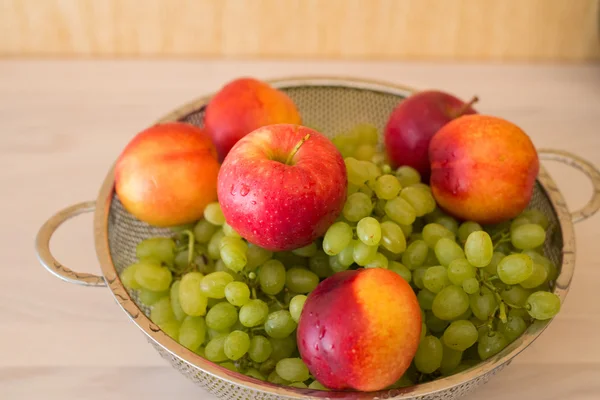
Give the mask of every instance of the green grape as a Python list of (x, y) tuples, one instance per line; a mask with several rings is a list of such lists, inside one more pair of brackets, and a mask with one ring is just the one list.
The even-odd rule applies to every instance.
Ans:
[(223, 260), (219, 259), (215, 262), (214, 267), (214, 271), (212, 272), (221, 272), (229, 274), (235, 281), (242, 281), (243, 279), (241, 275), (227, 267), (223, 261)]
[(416, 287), (420, 289), (424, 289), (425, 287), (423, 282), (423, 278), (428, 268), (429, 267), (419, 267), (414, 270), (413, 269), (412, 275), (413, 281)]
[(469, 307), (469, 297), (462, 288), (455, 285), (450, 285), (443, 288), (436, 296), (432, 306), (432, 310), (435, 316), (443, 320), (453, 320), (465, 312)]
[(258, 271), (258, 278), (261, 290), (266, 294), (271, 295), (276, 295), (284, 288), (286, 280), (286, 271), (283, 263), (278, 260), (272, 259), (263, 264)]
[(139, 264), (135, 263), (130, 265), (124, 269), (120, 276), (121, 281), (126, 288), (134, 290), (142, 288), (140, 284), (136, 281), (135, 276), (136, 270)]
[(440, 265), (440, 263), (435, 254), (435, 251), (432, 249), (428, 249), (428, 253), (424, 263), (425, 266), (435, 266)]
[(381, 175), (381, 171), (379, 167), (373, 163), (369, 161), (359, 161), (359, 162), (362, 167), (363, 168), (368, 171), (369, 178), (368, 185), (371, 188), (375, 186), (376, 179)]
[(206, 220), (214, 225), (220, 226), (225, 223), (225, 218), (222, 211), (219, 202), (212, 202), (207, 205), (204, 210), (204, 217)]
[(342, 251), (346, 247), (350, 244), (353, 236), (352, 228), (348, 224), (344, 222), (336, 222), (329, 227), (323, 239), (323, 249), (327, 255), (335, 255)]
[[(459, 258), (454, 260), (449, 264), (447, 272), (448, 277), (451, 283), (458, 285), (462, 285), (465, 280), (476, 277), (476, 272), (474, 268), (465, 258)], [(440, 240), (438, 243), (442, 242)]]
[(478, 333), (476, 328), (472, 322), (467, 320), (458, 320), (451, 323), (446, 329), (442, 337), (442, 340), (445, 345), (454, 350), (463, 351), (472, 346), (478, 339)]
[(502, 300), (512, 306), (521, 307), (525, 307), (528, 298), (532, 291), (526, 289), (519, 285), (514, 285), (506, 288), (500, 292)]
[(384, 210), (386, 215), (392, 220), (400, 224), (409, 225), (415, 221), (416, 217), (416, 212), (414, 208), (404, 198), (400, 197), (395, 198), (390, 200), (385, 204)]
[(326, 391), (330, 390), (326, 388), (326, 387), (316, 380), (310, 384), (309, 383), (308, 388), (315, 390), (322, 390)]
[(377, 145), (379, 141), (379, 133), (377, 127), (372, 124), (368, 123), (359, 123), (353, 127), (352, 131), (356, 133), (358, 137), (358, 141), (364, 144)]
[(215, 232), (217, 231), (218, 227), (212, 224), (205, 219), (201, 219), (194, 227), (193, 231), (195, 240), (199, 243), (206, 244), (208, 243)]
[(516, 228), (523, 225), (531, 223), (527, 217), (520, 216), (511, 221), (510, 230), (511, 232)]
[(395, 223), (391, 221), (386, 221), (380, 224), (381, 230), (381, 246), (388, 250), (392, 253), (397, 254), (404, 252), (407, 248), (406, 239), (401, 227)]
[(226, 236), (221, 239), (220, 246), (220, 256), (226, 266), (230, 269), (236, 272), (241, 272), (247, 262), (246, 252), (248, 248), (247, 244), (241, 238), (229, 236)]
[(215, 305), (211, 308), (208, 311), (205, 318), (206, 324), (208, 328), (221, 332), (229, 330), (237, 321), (238, 317), (238, 313), (235, 307), (227, 302), (222, 302)]
[[(298, 388), (308, 388), (308, 387), (305, 383), (301, 382), (295, 382), (291, 383), (287, 386)], [(371, 147), (370, 145), (369, 147)]]
[(522, 250), (529, 249), (533, 249), (541, 245), (545, 242), (546, 236), (545, 230), (540, 225), (528, 223), (530, 224), (521, 225), (511, 230), (511, 242), (514, 247)]
[(495, 250), (496, 251), (500, 252), (506, 255), (512, 253), (514, 250), (512, 246), (509, 242), (500, 242), (500, 243), (496, 245)]
[(547, 258), (534, 250), (525, 250), (521, 253), (528, 255), (534, 263), (537, 263), (542, 265), (546, 268), (547, 272), (547, 281), (554, 281), (558, 276), (558, 270), (555, 264)]
[(290, 382), (285, 380), (279, 376), (275, 370), (274, 371), (273, 370), (269, 376), (268, 375), (267, 381), (274, 384), (279, 385), (288, 385), (291, 383)]
[(423, 277), (423, 283), (426, 289), (434, 293), (438, 293), (444, 288), (451, 284), (451, 283), (448, 277), (446, 268), (442, 266), (432, 266), (427, 269)]
[(175, 340), (178, 340), (180, 328), (181, 323), (179, 321), (175, 320), (169, 320), (159, 325), (159, 328), (168, 336)]
[(217, 271), (206, 275), (200, 282), (200, 288), (203, 294), (207, 297), (217, 299), (221, 299), (225, 297), (225, 287), (235, 279), (232, 276), (226, 272), (221, 271)]
[(263, 324), (266, 320), (268, 315), (269, 309), (267, 304), (263, 301), (259, 299), (251, 299), (250, 301), (240, 308), (239, 315), (239, 319), (242, 325), (250, 328), (258, 326)]
[(476, 278), (472, 277), (473, 278), (468, 278), (463, 281), (462, 284), (463, 289), (466, 293), (470, 295), (475, 294), (479, 292), (480, 286), (478, 281)]
[(414, 384), (412, 380), (408, 377), (406, 372), (403, 376), (394, 383), (386, 388), (387, 389), (396, 389), (413, 386)]
[(222, 334), (210, 340), (207, 344), (204, 350), (205, 356), (209, 361), (216, 362), (222, 362), (227, 360), (228, 358), (224, 350), (224, 345), (227, 338), (229, 334)]
[(430, 310), (432, 309), (433, 301), (436, 295), (436, 294), (425, 288), (425, 289), (420, 290), (417, 295), (417, 298), (421, 309), (426, 310)]
[(410, 270), (407, 267), (400, 263), (394, 261), (390, 261), (388, 265), (388, 269), (396, 273), (409, 283), (410, 283), (412, 279), (412, 275)]
[(554, 293), (543, 291), (538, 291), (531, 294), (528, 298), (525, 307), (531, 317), (537, 320), (547, 320), (552, 318), (559, 312), (561, 307), (560, 298)]
[(246, 253), (247, 262), (245, 268), (248, 271), (252, 271), (256, 269), (260, 265), (272, 258), (273, 254), (272, 252), (254, 244), (248, 243), (248, 249)]
[(427, 336), (420, 342), (414, 358), (414, 363), (417, 370), (423, 373), (428, 374), (432, 373), (438, 369), (441, 365), (443, 354), (443, 349), (441, 341), (436, 336)]
[(540, 211), (536, 209), (525, 210), (521, 215), (521, 216), (527, 218), (531, 223), (539, 225), (545, 230), (549, 227), (549, 219)]
[(523, 319), (525, 321), (529, 321), (530, 317), (526, 309), (522, 308), (511, 308), (507, 315), (510, 317), (519, 317)]
[(265, 337), (261, 335), (254, 335), (250, 340), (249, 347), (247, 351), (250, 359), (255, 362), (260, 363), (264, 362), (271, 356), (273, 349), (270, 341)]
[(329, 265), (329, 257), (323, 250), (318, 250), (314, 256), (309, 259), (309, 269), (313, 272), (320, 278), (325, 278), (333, 275), (333, 271), (331, 269)]
[(315, 255), (317, 251), (317, 247), (316, 243), (312, 242), (311, 243), (303, 247), (292, 250), (292, 253), (298, 255), (302, 257), (311, 257)]
[(471, 233), (465, 242), (464, 249), (466, 257), (470, 264), (475, 267), (482, 268), (486, 266), (491, 262), (494, 250), (491, 238), (487, 232), (483, 231), (477, 231)]
[(176, 246), (174, 241), (170, 238), (160, 237), (154, 237), (145, 239), (138, 243), (136, 247), (136, 256), (140, 261), (147, 260), (151, 260), (160, 263), (164, 263), (169, 265), (173, 265), (175, 254), (175, 250)]
[(387, 269), (389, 264), (389, 260), (382, 253), (378, 252), (377, 253), (373, 259), (373, 260), (368, 263), (363, 267), (365, 268), (380, 268)]
[(172, 273), (168, 268), (152, 262), (148, 262), (140, 261), (135, 269), (135, 280), (142, 288), (158, 292), (169, 290), (172, 280)]
[(270, 359), (276, 362), (282, 359), (290, 357), (296, 350), (297, 348), (296, 338), (293, 336), (288, 336), (284, 338), (269, 338), (272, 348), (272, 353)]
[(305, 303), (307, 299), (307, 296), (299, 294), (300, 295), (295, 295), (291, 300), (289, 304), (289, 311), (293, 320), (297, 323), (299, 322), (302, 310)]
[(360, 160), (366, 161), (371, 160), (371, 159), (374, 155), (376, 151), (375, 147), (371, 145), (366, 144), (362, 144), (357, 147), (354, 154), (357, 159)]
[(185, 270), (189, 265), (188, 259), (189, 253), (187, 249), (176, 253), (174, 260), (174, 265), (180, 270)]
[(344, 161), (345, 161), (346, 168), (348, 177), (348, 181), (354, 185), (361, 186), (368, 180), (369, 176), (367, 170), (363, 169), (358, 160), (352, 157), (346, 157)]
[(300, 358), (285, 358), (278, 361), (276, 365), (276, 371), (279, 376), (288, 381), (293, 382), (299, 382), (306, 381), (309, 377), (309, 371), (307, 367), (304, 363)]
[(152, 291), (145, 289), (141, 289), (139, 295), (139, 300), (145, 305), (150, 306), (163, 297), (170, 295), (168, 290), (159, 292)]
[(290, 251), (278, 251), (273, 254), (273, 258), (281, 262), (286, 266), (308, 266), (308, 259), (304, 257), (297, 255)]
[[(422, 318), (421, 331), (420, 337), (419, 341), (422, 341), (423, 339), (427, 334), (427, 326), (424, 318)], [(442, 320), (437, 319), (440, 321)], [(423, 312), (423, 310), (420, 311)]]
[(480, 337), (477, 348), (479, 355), (482, 360), (486, 360), (491, 357), (495, 355), (505, 348), (508, 344), (507, 340), (502, 333), (495, 331), (483, 335)]
[[(176, 280), (172, 285), (170, 289), (170, 300), (172, 309), (176, 320), (181, 322), (186, 316), (186, 314), (181, 306), (181, 301), (180, 303), (179, 295), (181, 280)], [(204, 311), (204, 313), (206, 309), (206, 305)]]
[(285, 285), (290, 291), (301, 294), (310, 292), (316, 288), (319, 283), (319, 279), (317, 275), (309, 270), (304, 268), (293, 267), (287, 270), (285, 277)]
[(533, 266), (534, 264), (531, 258), (525, 254), (511, 254), (502, 259), (497, 266), (497, 274), (501, 281), (510, 285), (514, 285), (523, 282), (531, 276), (533, 272)]
[(437, 260), (439, 260), (440, 264), (446, 267), (450, 265), (452, 261), (465, 258), (463, 250), (454, 240), (444, 237), (438, 240), (434, 248), (434, 250)]
[(240, 307), (247, 303), (250, 299), (250, 290), (247, 284), (243, 282), (237, 282), (233, 281), (226, 285), (225, 290), (225, 297), (230, 304)]
[(187, 316), (180, 325), (178, 340), (180, 344), (194, 352), (205, 341), (206, 335), (206, 324), (203, 317)]
[(237, 369), (237, 368), (234, 363), (230, 362), (226, 362), (219, 364), (219, 365), (225, 368), (235, 372), (239, 372)]
[(483, 321), (487, 320), (496, 310), (498, 306), (494, 295), (487, 287), (482, 287), (479, 293), (470, 295), (469, 300), (470, 307), (474, 315), (479, 319)]
[(354, 245), (353, 252), (353, 259), (358, 265), (363, 267), (373, 260), (376, 257), (378, 246), (369, 246), (360, 241), (356, 241)]
[[(354, 251), (354, 241), (353, 241), (339, 253), (336, 257), (338, 262), (335, 266), (341, 265), (345, 267), (345, 269), (344, 270), (354, 263), (353, 253)], [(337, 269), (335, 272), (339, 272)]]
[(226, 355), (229, 359), (234, 361), (239, 359), (245, 355), (248, 351), (250, 347), (250, 337), (246, 332), (238, 330), (234, 330), (227, 336), (224, 345), (224, 351)]
[(485, 267), (484, 266), (484, 271), (491, 275), (497, 275), (497, 266), (501, 260), (505, 257), (505, 254), (501, 252), (497, 251), (495, 251), (492, 256), (492, 258), (489, 264)]
[(266, 321), (264, 325), (265, 332), (271, 337), (281, 339), (290, 335), (297, 327), (297, 323), (293, 319), (289, 311), (285, 310), (279, 310), (269, 314)]
[(451, 375), (454, 370), (459, 366), (462, 360), (463, 355), (463, 351), (456, 350), (446, 346), (443, 342), (443, 355), (439, 371), (443, 374), (441, 375), (447, 376)]
[(164, 297), (159, 300), (151, 307), (150, 318), (152, 322), (159, 326), (171, 320), (175, 320), (175, 316), (171, 307), (170, 297)]
[(214, 260), (220, 259), (220, 248), (221, 248), (220, 244), (221, 240), (225, 237), (223, 230), (219, 228), (213, 235), (209, 241), (207, 249), (209, 257)]
[(454, 240), (454, 234), (443, 226), (439, 224), (433, 223), (429, 223), (423, 227), (422, 234), (424, 240), (428, 247), (434, 249), (437, 243), (440, 239), (444, 237), (449, 239)]
[(340, 262), (339, 259), (339, 255), (337, 256), (330, 256), (329, 259), (329, 266), (332, 273), (335, 273), (347, 270), (348, 266)]
[(459, 227), (457, 232), (460, 243), (464, 244), (471, 233), (476, 232), (484, 230), (479, 223), (472, 221), (464, 221)]
[(423, 265), (428, 254), (428, 247), (424, 240), (416, 240), (411, 243), (407, 247), (402, 256), (402, 262), (408, 269), (414, 270), (419, 267)]
[(437, 317), (431, 310), (427, 310), (425, 320), (427, 329), (431, 332), (435, 333), (440, 334), (446, 329), (450, 322), (446, 320), (443, 320)]
[(450, 216), (445, 215), (439, 217), (432, 222), (434, 222), (445, 227), (446, 229), (450, 231), (455, 235), (458, 233), (458, 223), (455, 219)]
[(264, 381), (265, 379), (265, 378), (257, 369), (253, 368), (249, 368), (245, 373), (245, 375), (259, 380)]
[(548, 273), (547, 269), (542, 265), (537, 263), (533, 263), (533, 270), (531, 275), (526, 279), (519, 284), (524, 288), (529, 289), (535, 288), (546, 282)]
[(509, 315), (506, 323), (501, 322), (503, 321), (498, 322), (498, 331), (503, 334), (509, 344), (515, 340), (524, 333), (527, 328), (527, 324), (522, 317), (518, 316)]
[(435, 200), (430, 192), (414, 186), (409, 186), (402, 189), (400, 193), (400, 197), (407, 201), (414, 209), (417, 217), (423, 216), (431, 212), (436, 208), (436, 204)]
[(409, 237), (413, 232), (413, 225), (409, 225), (399, 224), (398, 225), (401, 229), (403, 233), (405, 238)]
[(399, 181), (402, 187), (406, 187), (415, 184), (419, 183), (421, 180), (421, 176), (417, 170), (409, 166), (400, 166), (396, 171), (396, 177)]
[[(366, 193), (358, 192), (348, 196), (342, 212), (344, 217), (349, 221), (356, 222), (365, 217), (370, 215), (373, 209), (373, 205), (370, 198)], [(343, 248), (344, 246), (340, 246)]]
[[(446, 213), (437, 206), (436, 205), (435, 209), (426, 215), (425, 215), (423, 219), (424, 223), (435, 223), (437, 219), (443, 217), (448, 216)], [(439, 224), (442, 225), (444, 224)]]
[[(360, 220), (357, 225), (356, 230), (359, 241), (360, 240), (364, 243), (370, 246), (378, 245), (381, 239), (382, 235), (382, 228), (379, 223), (375, 218), (371, 217), (365, 217)], [(350, 227), (348, 226), (350, 229), (350, 233), (352, 232)], [(345, 248), (348, 244), (346, 242)]]
[(381, 176), (377, 181), (375, 187), (375, 192), (378, 198), (386, 200), (390, 200), (396, 197), (399, 193), (401, 189), (401, 185), (397, 178), (392, 175), (387, 174)]
[(230, 237), (241, 238), (241, 237), (238, 232), (237, 232), (226, 222), (224, 222), (222, 226), (223, 231), (225, 235), (226, 236)]

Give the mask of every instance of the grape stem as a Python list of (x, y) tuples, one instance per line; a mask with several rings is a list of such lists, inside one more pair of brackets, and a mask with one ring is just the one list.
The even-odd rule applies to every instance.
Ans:
[(188, 237), (188, 265), (191, 265), (193, 261), (194, 249), (195, 240), (194, 233), (190, 230), (186, 230), (182, 231), (182, 234), (186, 234)]
[(267, 295), (271, 300), (275, 302), (281, 307), (284, 309), (287, 309), (289, 306), (285, 304), (280, 302), (275, 296), (271, 295)]

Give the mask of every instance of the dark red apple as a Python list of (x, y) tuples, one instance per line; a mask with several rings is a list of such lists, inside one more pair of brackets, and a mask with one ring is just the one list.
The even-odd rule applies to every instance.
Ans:
[(411, 364), (419, 345), (422, 324), (421, 313), (416, 295), (407, 281), (391, 270), (380, 268), (369, 268), (339, 272), (324, 280), (308, 296), (302, 310), (297, 331), (297, 341), (300, 354), (312, 375), (322, 384), (333, 390), (353, 389), (361, 391), (372, 391), (384, 389), (398, 380)]
[(434, 134), (443, 126), (452, 120), (462, 115), (478, 113), (472, 106), (477, 100), (476, 96), (468, 104), (448, 93), (436, 90), (428, 90), (415, 93), (399, 103), (392, 112), (384, 129), (384, 140), (387, 157), (394, 168), (404, 165), (412, 166), (421, 174), (423, 181), (427, 182), (430, 172), (430, 166), (428, 154), (429, 143)]
[(248, 241), (271, 251), (293, 250), (309, 244), (324, 233), (341, 213), (346, 197), (347, 181), (346, 168), (341, 154), (330, 140), (321, 133), (303, 126), (291, 124), (275, 124), (259, 128), (245, 136), (235, 144), (222, 163), (218, 178), (218, 198), (227, 223)]

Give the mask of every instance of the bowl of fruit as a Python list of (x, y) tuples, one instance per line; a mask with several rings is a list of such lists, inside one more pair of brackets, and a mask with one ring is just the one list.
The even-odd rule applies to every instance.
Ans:
[[(115, 159), (94, 201), (77, 204), (55, 214), (41, 228), (35, 241), (40, 264), (63, 281), (90, 286), (107, 286), (118, 304), (162, 357), (192, 381), (216, 396), (229, 399), (295, 399), (456, 398), (486, 382), (543, 333), (560, 310), (568, 292), (575, 265), (574, 223), (589, 217), (600, 208), (600, 172), (590, 163), (564, 151), (536, 149), (527, 134), (513, 122), (475, 110), (477, 98), (467, 103), (443, 91), (417, 91), (387, 83), (323, 77), (270, 80), (239, 78), (227, 83), (220, 90), (181, 107), (135, 135)], [(94, 212), (94, 237), (101, 275), (74, 272), (53, 258), (48, 245), (52, 234), (65, 220), (84, 212)], [(557, 186), (540, 163), (542, 159), (559, 161), (585, 172), (595, 187), (593, 198), (580, 211), (570, 212)]]

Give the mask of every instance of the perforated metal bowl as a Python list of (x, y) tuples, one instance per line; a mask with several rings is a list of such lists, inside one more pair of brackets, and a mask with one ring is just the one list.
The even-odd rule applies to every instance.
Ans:
[[(159, 235), (170, 235), (169, 231), (152, 227), (137, 220), (125, 211), (114, 192), (113, 168), (108, 173), (96, 200), (68, 207), (50, 218), (41, 228), (36, 239), (36, 248), (40, 261), (48, 271), (68, 282), (91, 286), (108, 286), (116, 301), (147, 338), (154, 348), (181, 373), (217, 397), (228, 399), (370, 399), (394, 398), (399, 399), (451, 399), (461, 396), (487, 381), (537, 338), (551, 321), (536, 322), (518, 339), (497, 355), (467, 370), (449, 377), (411, 387), (370, 393), (322, 391), (279, 386), (254, 379), (226, 369), (209, 361), (190, 351), (162, 332), (149, 318), (149, 309), (139, 302), (135, 291), (127, 292), (119, 278), (119, 272), (135, 261), (135, 246), (141, 239)], [(286, 92), (296, 102), (305, 123), (316, 127), (329, 137), (361, 122), (370, 122), (382, 129), (392, 109), (413, 90), (386, 83), (349, 79), (327, 78), (297, 78), (271, 81), (272, 85)], [(600, 208), (600, 172), (588, 162), (566, 152), (553, 150), (539, 150), (540, 158), (562, 162), (583, 171), (593, 183), (594, 193), (587, 205), (579, 211), (570, 213), (558, 188), (542, 166), (537, 181), (531, 206), (543, 211), (550, 220), (548, 240), (545, 248), (547, 255), (561, 270), (555, 286), (555, 292), (563, 302), (568, 292), (575, 265), (575, 243), (573, 223), (589, 217)], [(79, 273), (67, 268), (54, 259), (49, 249), (50, 238), (61, 223), (77, 214), (95, 211), (94, 227), (96, 251), (103, 275)], [(204, 107), (211, 96), (207, 96), (179, 108), (159, 121), (183, 121), (202, 126)]]

